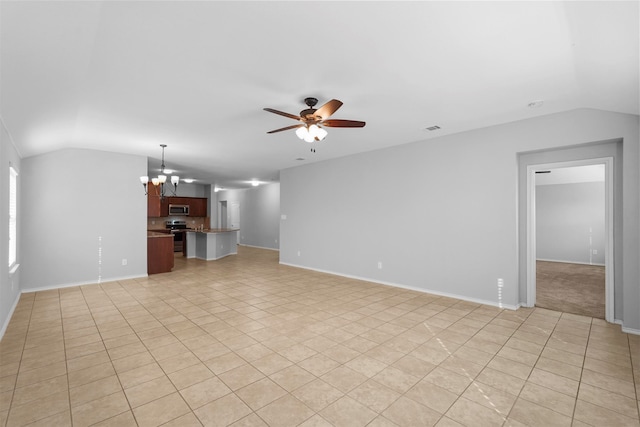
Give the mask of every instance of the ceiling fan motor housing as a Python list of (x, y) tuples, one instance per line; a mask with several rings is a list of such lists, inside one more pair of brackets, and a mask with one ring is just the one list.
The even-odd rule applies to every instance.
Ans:
[(305, 121), (314, 119), (314, 115), (317, 110), (313, 108), (317, 103), (319, 101), (315, 98), (311, 97), (307, 97), (304, 101), (305, 103), (309, 108), (301, 111), (300, 113), (300, 117), (307, 120), (305, 120)]

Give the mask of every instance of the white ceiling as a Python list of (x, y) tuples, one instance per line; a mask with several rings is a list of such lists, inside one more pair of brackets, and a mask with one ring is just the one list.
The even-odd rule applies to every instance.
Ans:
[[(458, 2), (194, 1), (119, 1), (19, 2), (1, 1), (0, 114), (23, 158), (67, 147), (84, 147), (153, 157), (151, 165), (159, 166), (160, 144), (167, 144), (166, 164), (181, 175), (228, 188), (246, 187), (252, 178), (263, 181), (278, 180), (279, 169), (576, 108), (592, 108), (638, 114), (639, 17), (638, 2)], [(335, 97), (345, 103), (333, 118), (367, 121), (363, 129), (328, 129), (330, 135), (318, 145), (315, 154), (290, 131), (269, 135), (265, 132), (296, 123), (292, 120), (261, 110), (266, 106), (298, 115), (306, 96), (316, 96), (321, 104)], [(545, 100), (541, 108), (527, 108), (530, 101)], [(432, 124), (442, 127), (437, 131), (425, 131)]]

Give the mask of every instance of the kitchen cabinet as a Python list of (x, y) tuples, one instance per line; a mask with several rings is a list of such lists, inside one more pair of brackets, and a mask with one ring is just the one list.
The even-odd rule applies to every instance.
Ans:
[(207, 198), (189, 197), (167, 197), (168, 204), (185, 205), (189, 205), (189, 216), (194, 217), (207, 217)]
[(207, 217), (207, 198), (189, 198), (189, 203), (190, 209), (189, 216), (196, 217)]
[(170, 272), (174, 266), (174, 239), (172, 234), (170, 234), (159, 232), (148, 232), (147, 241), (147, 258), (148, 274), (155, 274), (159, 273)]
[(194, 217), (207, 217), (207, 198), (189, 197), (168, 197), (162, 198), (156, 195), (154, 186), (150, 185), (150, 191), (148, 195), (148, 217), (165, 217), (169, 216), (169, 204), (180, 205), (189, 205), (189, 216)]
[(167, 198), (162, 198), (155, 193), (156, 188), (152, 185), (148, 184), (149, 192), (147, 196), (148, 208), (148, 217), (164, 217), (168, 216), (168, 205)]

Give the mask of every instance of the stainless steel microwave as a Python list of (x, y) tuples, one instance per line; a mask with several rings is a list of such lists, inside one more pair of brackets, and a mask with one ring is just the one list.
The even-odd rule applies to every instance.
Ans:
[(175, 215), (188, 216), (189, 214), (189, 205), (185, 205), (169, 204), (169, 215)]

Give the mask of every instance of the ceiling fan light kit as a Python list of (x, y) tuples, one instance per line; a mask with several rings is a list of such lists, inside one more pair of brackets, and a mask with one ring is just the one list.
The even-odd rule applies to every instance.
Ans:
[(304, 100), (308, 108), (300, 112), (299, 116), (268, 108), (263, 110), (299, 121), (302, 123), (266, 132), (270, 134), (292, 129), (296, 129), (296, 133), (297, 137), (309, 143), (323, 140), (329, 133), (322, 127), (364, 127), (366, 123), (361, 121), (335, 119), (329, 120), (327, 119), (342, 106), (342, 102), (335, 99), (330, 100), (318, 109), (313, 108), (318, 102), (317, 98), (309, 97)]

